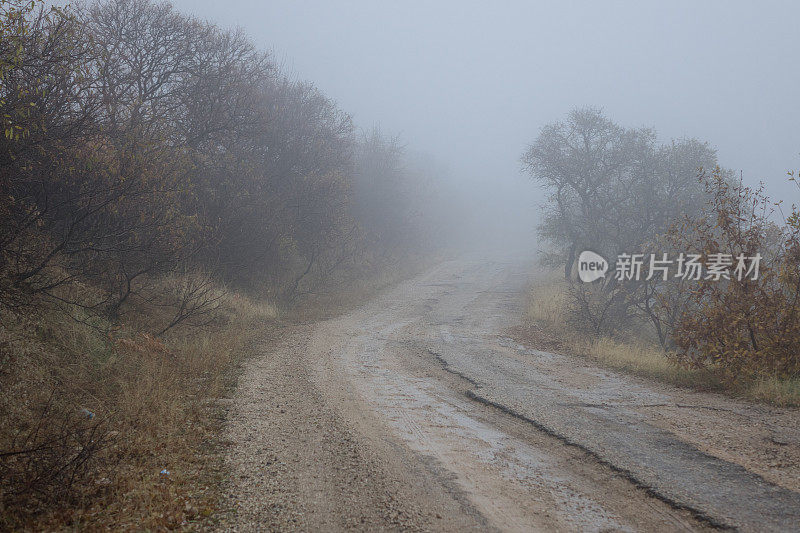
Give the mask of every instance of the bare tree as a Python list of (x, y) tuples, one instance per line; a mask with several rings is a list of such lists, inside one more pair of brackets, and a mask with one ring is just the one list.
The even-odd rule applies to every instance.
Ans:
[(544, 218), (539, 229), (541, 235), (555, 248), (554, 259), (563, 265), (565, 278), (572, 284), (573, 309), (595, 334), (614, 331), (625, 325), (632, 316), (631, 308), (638, 308), (651, 320), (660, 338), (664, 339), (663, 324), (653, 310), (654, 299), (660, 290), (655, 282), (630, 280), (621, 285), (612, 274), (595, 282), (592, 286), (576, 285), (573, 271), (578, 252), (591, 250), (604, 256), (611, 262), (621, 253), (645, 253), (681, 214), (699, 209), (706, 197), (696, 178), (701, 168), (716, 167), (716, 155), (709, 145), (693, 139), (681, 139), (664, 146), (657, 145), (655, 132), (648, 129), (627, 129), (614, 124), (595, 108), (574, 109), (565, 121), (545, 126), (539, 136), (523, 155), (523, 167), (549, 194)]

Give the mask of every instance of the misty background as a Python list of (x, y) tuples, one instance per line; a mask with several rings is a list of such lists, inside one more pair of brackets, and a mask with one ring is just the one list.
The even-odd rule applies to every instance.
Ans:
[(495, 239), (499, 233), (522, 231), (517, 237), (534, 239), (533, 220), (542, 195), (520, 171), (519, 157), (544, 124), (562, 119), (572, 107), (590, 105), (602, 108), (607, 116), (624, 127), (654, 127), (663, 143), (672, 138), (695, 137), (709, 142), (717, 149), (721, 165), (742, 172), (746, 183), (764, 182), (770, 196), (791, 203), (796, 194), (786, 181), (787, 170), (800, 168), (800, 106), (796, 103), (800, 76), (796, 22), (800, 16), (800, 4), (791, 1), (753, 2), (744, 1), (610, 2), (489, 2), (461, 1), (417, 2), (329, 1), (175, 0), (176, 8), (217, 24), (242, 27), (257, 45), (272, 50), (277, 61), (293, 76), (312, 81), (351, 115), (361, 129), (379, 125), (384, 132), (398, 134), (409, 149), (433, 153), (477, 212), (500, 225), (489, 230)]
[[(533, 349), (588, 358), (539, 357), (534, 381), (580, 366), (614, 369), (664, 383), (787, 407), (800, 403), (800, 205), (775, 215), (768, 200), (738, 182), (739, 172), (750, 186), (763, 180), (772, 199), (800, 204), (800, 183), (789, 183), (786, 172), (799, 169), (797, 23), (800, 6), (786, 2), (567, 3), (206, 1), (118, 0), (4, 0), (0, 2), (0, 408), (0, 530), (117, 530), (135, 524), (146, 531), (219, 525), (231, 506), (222, 458), (234, 448), (207, 444), (230, 439), (220, 431), (235, 380), (253, 360), (254, 414), (307, 397), (325, 402), (328, 389), (342, 406), (334, 381), (314, 390), (314, 369), (329, 370), (340, 352), (314, 348), (368, 331), (402, 332), (412, 352), (370, 336), (364, 358), (386, 347), (399, 362), (467, 314), (480, 335), (458, 337), (465, 356), (493, 335)], [(329, 489), (348, 485), (353, 446), (352, 431), (311, 418), (294, 440), (334, 437), (323, 454), (280, 461), (303, 466), (330, 457)], [(775, 412), (739, 464), (755, 464), (792, 440), (767, 438), (788, 412)], [(587, 249), (622, 266), (591, 284), (579, 281), (576, 260)], [(364, 517), (362, 492), (389, 486), (378, 479), (353, 493), (352, 515), (332, 522), (372, 527)], [(317, 407), (312, 401), (278, 417), (290, 425), (262, 427), (279, 436)], [(620, 376), (611, 387), (625, 395), (630, 383)], [(315, 514), (321, 516), (337, 502), (319, 500)], [(289, 481), (311, 477), (279, 469)], [(398, 517), (395, 497), (384, 518)], [(778, 481), (796, 474), (771, 470)], [(504, 377), (486, 366), (487, 380)], [(520, 365), (528, 349), (511, 354)]]

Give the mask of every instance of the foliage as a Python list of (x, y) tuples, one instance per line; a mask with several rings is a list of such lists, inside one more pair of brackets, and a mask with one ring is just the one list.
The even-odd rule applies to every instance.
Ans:
[(762, 256), (757, 276), (735, 276), (717, 281), (705, 278), (696, 281), (691, 288), (687, 304), (680, 315), (674, 333), (675, 344), (680, 348), (678, 359), (685, 365), (718, 367), (733, 379), (752, 374), (796, 376), (800, 373), (800, 355), (796, 349), (800, 344), (800, 229), (797, 225), (797, 207), (793, 205), (791, 214), (782, 225), (773, 221), (773, 205), (761, 190), (733, 184), (716, 171), (702, 178), (710, 197), (706, 216), (690, 216), (670, 232), (670, 240), (690, 251), (702, 254), (707, 259), (709, 254), (721, 252), (733, 256)]

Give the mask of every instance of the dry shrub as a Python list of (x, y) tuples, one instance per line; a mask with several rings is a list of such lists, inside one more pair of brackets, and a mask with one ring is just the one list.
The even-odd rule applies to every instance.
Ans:
[(614, 284), (605, 280), (588, 283), (570, 280), (567, 293), (568, 298), (567, 305), (568, 312), (567, 319), (574, 329), (595, 338), (624, 335), (627, 330), (635, 325), (634, 309), (622, 291), (616, 290)]
[(577, 335), (588, 340), (606, 337), (626, 337), (629, 330), (638, 328), (632, 310), (623, 293), (614, 290), (614, 286), (604, 281), (585, 283), (572, 279), (566, 280), (560, 272), (552, 270), (540, 274), (537, 280), (533, 284), (527, 310), (527, 319), (557, 336)]
[(152, 312), (155, 307), (155, 317), (160, 318), (167, 317), (166, 322), (151, 326), (161, 335), (181, 324), (199, 327), (211, 325), (226, 316), (225, 310), (229, 293), (215, 278), (210, 271), (182, 266), (179, 270), (161, 277), (146, 292), (146, 297), (137, 299), (137, 309)]
[(644, 328), (635, 328), (626, 335), (613, 336), (606, 334), (598, 335), (584, 324), (576, 325), (573, 312), (572, 284), (566, 281), (558, 271), (553, 270), (542, 275), (532, 285), (525, 319), (527, 340), (532, 341), (542, 349), (563, 350), (572, 353), (588, 356), (612, 367), (651, 377), (673, 377), (677, 369), (675, 364), (666, 358), (664, 352), (650, 339), (644, 333)]
[(273, 308), (234, 294), (225, 294), (214, 314), (215, 321), (201, 330), (183, 322), (162, 338), (151, 334), (148, 325), (170, 323), (175, 309), (150, 310), (148, 322), (140, 322), (131, 310), (121, 316), (124, 326), (111, 328), (109, 324), (90, 317), (69, 318), (61, 309), (20, 316), (4, 311), (0, 328), (0, 408), (5, 415), (0, 431), (0, 529), (34, 528), (151, 529), (175, 528), (212, 517), (216, 505), (214, 484), (220, 468), (213, 444), (220, 421), (219, 405), (213, 400), (222, 396), (231, 384), (232, 370), (248, 344), (276, 316)]
[[(107, 430), (102, 421), (84, 409), (83, 402), (89, 396), (81, 393), (81, 384), (71, 378), (80, 362), (72, 357), (61, 357), (48, 341), (55, 338), (57, 328), (49, 327), (45, 317), (20, 317), (4, 312), (0, 329), (0, 357), (2, 361), (0, 379), (0, 409), (5, 417), (0, 433), (0, 478), (2, 485), (3, 522), (15, 511), (34, 512), (53, 501), (75, 503), (76, 491), (86, 477), (87, 472), (97, 469), (96, 458), (107, 444)], [(64, 331), (64, 341), (70, 342), (69, 333)], [(96, 347), (87, 345), (89, 351)]]
[(687, 219), (685, 223), (672, 229), (670, 236), (674, 243), (705, 257), (712, 253), (726, 253), (735, 258), (741, 254), (750, 257), (761, 254), (760, 272), (758, 278), (731, 275), (729, 280), (700, 279), (692, 287), (688, 303), (681, 315), (674, 332), (674, 341), (679, 349), (678, 360), (685, 365), (714, 368), (732, 380), (758, 375), (789, 377), (800, 375), (800, 229), (796, 208), (785, 223), (776, 225), (769, 199), (759, 190), (732, 184), (717, 172), (705, 179), (711, 198), (706, 216)]

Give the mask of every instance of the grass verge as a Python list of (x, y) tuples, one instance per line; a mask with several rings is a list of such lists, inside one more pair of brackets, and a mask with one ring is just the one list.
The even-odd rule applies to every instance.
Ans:
[(587, 357), (603, 366), (647, 378), (686, 388), (715, 391), (779, 406), (800, 406), (800, 379), (788, 379), (765, 376), (743, 379), (734, 383), (724, 380), (712, 370), (688, 368), (676, 364), (659, 346), (644, 335), (634, 335), (627, 339), (616, 339), (607, 337), (591, 338), (581, 334), (570, 327), (566, 316), (567, 300), (567, 286), (557, 273), (551, 272), (538, 277), (531, 287), (525, 317), (518, 333), (530, 344), (544, 350), (557, 351)]
[(224, 476), (217, 440), (225, 411), (221, 401), (235, 381), (235, 369), (257, 338), (275, 324), (276, 313), (272, 306), (235, 294), (226, 294), (221, 306), (200, 326), (181, 325), (160, 338), (152, 334), (151, 324), (170, 320), (167, 310), (162, 318), (152, 310), (145, 315), (129, 310), (122, 315), (122, 326), (112, 328), (101, 320), (81, 315), (80, 309), (71, 309), (73, 316), (43, 307), (21, 314), (4, 314), (0, 323), (0, 406), (3, 416), (0, 439), (0, 530), (141, 530), (194, 529), (213, 522), (221, 503), (219, 488)]

